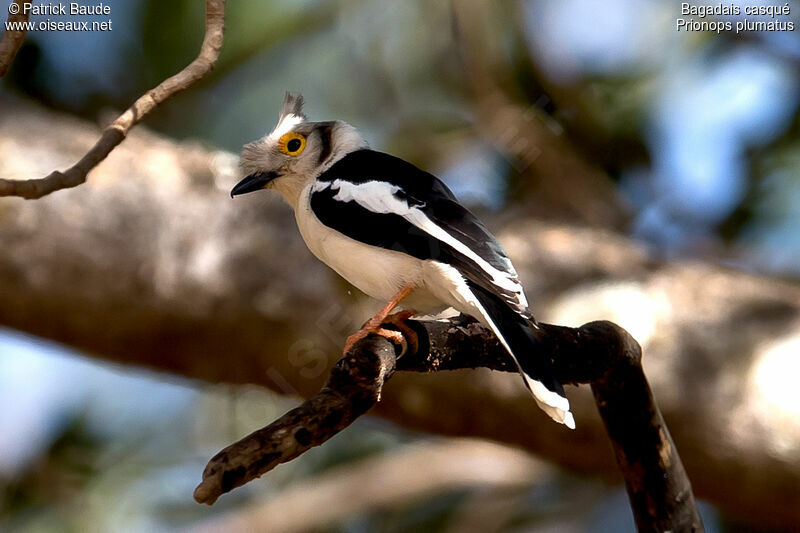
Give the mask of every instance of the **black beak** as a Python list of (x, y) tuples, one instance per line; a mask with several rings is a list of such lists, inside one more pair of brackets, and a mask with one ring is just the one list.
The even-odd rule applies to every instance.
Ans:
[(252, 174), (246, 177), (237, 184), (235, 186), (231, 191), (231, 197), (263, 189), (266, 185), (279, 176), (278, 172), (261, 172), (263, 173)]

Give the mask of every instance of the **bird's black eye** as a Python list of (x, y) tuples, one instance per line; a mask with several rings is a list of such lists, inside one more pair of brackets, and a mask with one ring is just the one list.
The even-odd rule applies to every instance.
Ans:
[(296, 139), (291, 139), (287, 144), (287, 148), (289, 152), (296, 152), (301, 148), (302, 144), (300, 140), (295, 138)]

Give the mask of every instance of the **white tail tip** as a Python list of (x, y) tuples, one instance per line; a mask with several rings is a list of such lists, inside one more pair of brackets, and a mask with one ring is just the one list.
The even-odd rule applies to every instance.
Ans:
[(531, 378), (522, 371), (522, 375), (528, 388), (533, 395), (539, 407), (555, 421), (564, 425), (571, 429), (576, 427), (574, 418), (570, 410), (569, 401), (564, 397), (548, 389), (540, 382)]

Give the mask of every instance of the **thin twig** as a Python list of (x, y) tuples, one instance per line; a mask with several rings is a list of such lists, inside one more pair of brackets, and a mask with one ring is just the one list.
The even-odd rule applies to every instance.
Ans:
[(212, 69), (218, 58), (223, 42), (225, 0), (206, 0), (205, 36), (198, 56), (182, 70), (143, 95), (110, 125), (106, 128), (97, 143), (74, 166), (63, 172), (55, 171), (44, 178), (23, 180), (12, 180), (0, 179), (0, 196), (17, 196), (29, 199), (36, 199), (58, 190), (77, 186), (86, 181), (87, 174), (109, 154), (114, 148), (122, 142), (132, 128), (160, 104), (174, 95), (186, 89), (201, 79)]
[[(0, 42), (0, 78), (6, 74), (16, 55), (23, 43), (27, 32), (26, 26), (29, 16), (29, 11), (24, 9), (23, 4), (20, 0), (14, 0), (10, 3), (16, 6), (16, 14), (12, 14), (13, 9), (9, 5), (9, 12), (7, 28), (16, 25), (23, 29), (14, 30), (6, 29)], [(32, 0), (27, 4), (34, 4)]]
[[(504, 371), (517, 371), (497, 339), (485, 328), (470, 318), (461, 317), (450, 321), (409, 322), (417, 335), (418, 350), (396, 359), (394, 347), (386, 338), (371, 336), (360, 342), (336, 364), (322, 391), (268, 426), (251, 434), (218, 453), (208, 464), (195, 494), (197, 502), (212, 504), (219, 496), (264, 474), (279, 464), (293, 459), (312, 447), (322, 444), (371, 408), (379, 399), (384, 385), (395, 371), (429, 372), (454, 369), (484, 367)], [(637, 525), (641, 531), (701, 531), (702, 527), (689, 480), (642, 370), (640, 346), (624, 329), (609, 321), (587, 323), (578, 329), (540, 323), (537, 351), (551, 360), (556, 377), (564, 383), (590, 383), (625, 480)]]

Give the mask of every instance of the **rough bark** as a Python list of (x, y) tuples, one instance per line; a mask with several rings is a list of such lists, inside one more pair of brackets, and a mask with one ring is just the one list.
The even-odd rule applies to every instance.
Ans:
[[(320, 445), (351, 424), (379, 401), (389, 379), (398, 371), (432, 372), (440, 370), (484, 367), (517, 373), (507, 353), (491, 332), (468, 317), (457, 317), (447, 321), (408, 321), (413, 330), (394, 347), (387, 339), (375, 336), (356, 343), (335, 365), (324, 389), (269, 425), (250, 434), (216, 454), (209, 462), (194, 496), (199, 503), (213, 504), (219, 496), (255, 479), (281, 464), (292, 460), (312, 447)], [(641, 347), (625, 330), (610, 322), (600, 320), (574, 329), (541, 323), (535, 332), (537, 341), (532, 353), (517, 355), (521, 357), (547, 357), (553, 364), (554, 375), (564, 384), (590, 383), (600, 413), (625, 482), (638, 531), (702, 531), (703, 527), (686, 472), (643, 372)], [(405, 353), (408, 346), (417, 346), (417, 351)]]
[[(308, 396), (318, 391), (346, 336), (376, 307), (313, 259), (300, 240), (290, 210), (267, 193), (231, 201), (227, 193), (237, 178), (235, 156), (192, 144), (176, 144), (144, 131), (136, 131), (97, 168), (87, 185), (30, 203), (14, 197), (0, 200), (0, 324), (74, 346), (95, 356), (213, 382), (258, 383), (281, 392)], [(542, 224), (526, 217), (504, 224), (485, 218), (510, 253), (539, 320), (575, 326), (595, 319), (610, 319), (628, 329), (648, 354), (643, 364), (699, 498), (706, 498), (730, 514), (765, 526), (800, 522), (800, 422), (796, 397), (783, 388), (781, 370), (795, 358), (800, 337), (800, 290), (797, 286), (694, 261), (658, 262), (631, 241), (607, 232)], [(406, 426), (442, 434), (479, 436), (518, 445), (582, 474), (620, 479), (589, 391), (569, 389), (579, 430), (567, 433), (538, 413), (516, 377), (483, 370), (397, 376), (374, 412)], [(92, 146), (98, 128), (16, 100), (0, 99), (0, 175), (5, 178), (26, 177), (64, 166)]]

